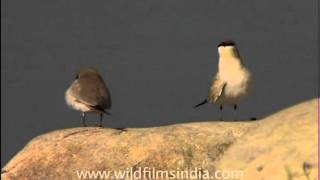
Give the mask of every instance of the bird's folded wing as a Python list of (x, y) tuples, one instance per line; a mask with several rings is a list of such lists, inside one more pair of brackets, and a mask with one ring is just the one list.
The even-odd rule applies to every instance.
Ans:
[(218, 78), (220, 77), (217, 76), (215, 77), (214, 77), (211, 88), (210, 89), (210, 93), (209, 97), (210, 101), (215, 102), (218, 100), (218, 99), (222, 94), (226, 85), (226, 82)]
[(78, 79), (78, 82), (77, 82), (72, 86), (73, 90), (71, 91), (76, 92), (72, 94), (77, 98), (77, 100), (86, 105), (103, 109), (107, 109), (111, 107), (111, 100), (109, 91), (103, 82), (99, 83), (91, 84), (90, 80), (82, 79)]

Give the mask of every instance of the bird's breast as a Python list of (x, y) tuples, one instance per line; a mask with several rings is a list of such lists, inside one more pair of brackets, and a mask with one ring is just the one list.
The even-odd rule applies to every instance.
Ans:
[(220, 71), (219, 72), (219, 76), (225, 83), (226, 81), (226, 86), (224, 90), (224, 93), (226, 97), (233, 97), (235, 98), (245, 96), (248, 92), (250, 87), (251, 81), (250, 73), (245, 67), (237, 66), (229, 66), (218, 70)]

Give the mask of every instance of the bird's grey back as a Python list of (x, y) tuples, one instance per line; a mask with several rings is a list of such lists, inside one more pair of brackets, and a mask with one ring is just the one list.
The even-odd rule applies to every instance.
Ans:
[(71, 88), (74, 96), (81, 101), (93, 107), (104, 109), (108, 109), (111, 108), (111, 98), (109, 90), (105, 84), (102, 78), (99, 74), (94, 74), (90, 73), (90, 74), (83, 75), (78, 77), (74, 82)]

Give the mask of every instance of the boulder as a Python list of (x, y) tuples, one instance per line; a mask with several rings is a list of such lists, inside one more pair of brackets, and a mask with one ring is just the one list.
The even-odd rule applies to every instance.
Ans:
[[(285, 179), (316, 179), (318, 171), (318, 156), (317, 139), (318, 131), (317, 100), (312, 100), (281, 111), (261, 120), (241, 122), (213, 122), (191, 123), (149, 128), (129, 128), (125, 130), (119, 130), (107, 128), (86, 127), (58, 130), (37, 137), (30, 141), (2, 170), (1, 178), (5, 180), (26, 179), (38, 180), (43, 179), (86, 179), (113, 179), (151, 179), (156, 177), (160, 179), (184, 179), (181, 177), (192, 179), (217, 179), (223, 176), (227, 179), (261, 180), (266, 179), (280, 180)], [(232, 176), (232, 172), (236, 172), (236, 176)]]

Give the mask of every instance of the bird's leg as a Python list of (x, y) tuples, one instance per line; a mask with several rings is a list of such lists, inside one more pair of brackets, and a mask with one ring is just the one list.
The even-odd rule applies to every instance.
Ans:
[(82, 120), (82, 126), (85, 127), (86, 126), (85, 122), (85, 118), (86, 116), (85, 112), (82, 112), (82, 116), (81, 114)]
[(220, 121), (224, 120), (223, 119), (223, 106), (221, 104), (219, 108), (220, 110)]
[(234, 120), (237, 121), (237, 109), (238, 105), (236, 104), (234, 104), (234, 108), (235, 114)]
[(100, 123), (99, 127), (102, 127), (103, 115), (104, 114), (100, 113)]

